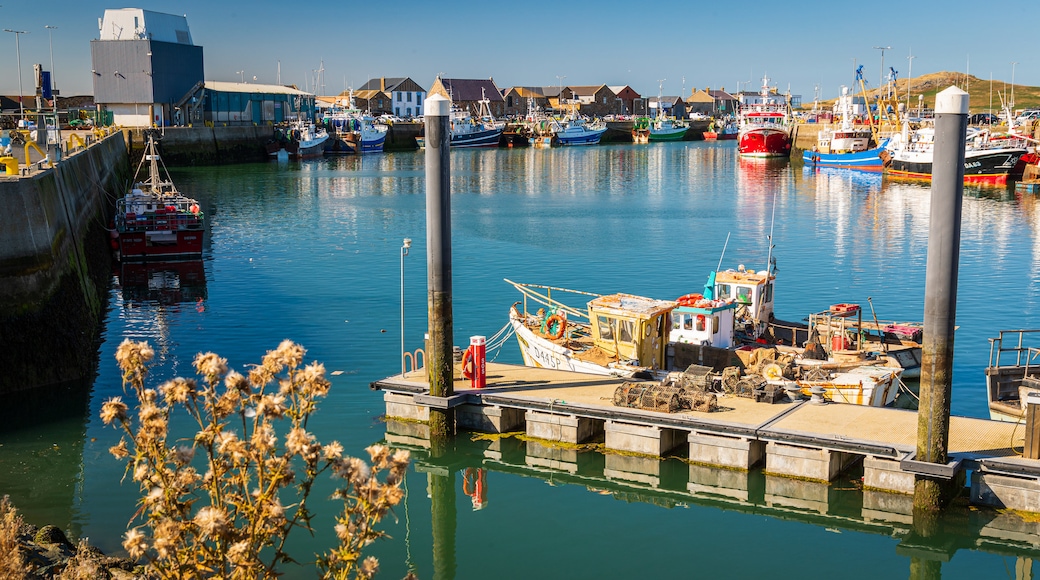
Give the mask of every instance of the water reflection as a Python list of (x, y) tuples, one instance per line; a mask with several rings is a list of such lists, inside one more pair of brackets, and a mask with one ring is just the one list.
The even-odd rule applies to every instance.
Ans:
[[(495, 504), (486, 503), (489, 484), (515, 490), (509, 479), (536, 478), (555, 488), (544, 501), (553, 506), (580, 490), (625, 503), (694, 510), (680, 514), (694, 521), (714, 521), (720, 512), (759, 518), (755, 526), (764, 530), (773, 528), (760, 518), (805, 526), (833, 534), (851, 533), (861, 535), (864, 545), (876, 544), (871, 537), (883, 540), (896, 557), (884, 556), (874, 545), (878, 578), (900, 568), (914, 578), (961, 577), (961, 569), (949, 563), (962, 552), (978, 552), (1012, 558), (1021, 578), (1031, 577), (1032, 559), (1040, 556), (1040, 525), (1012, 513), (983, 509), (952, 508), (939, 519), (914, 518), (911, 496), (862, 489), (862, 467), (829, 484), (772, 476), (759, 469), (748, 472), (690, 464), (677, 460), (601, 453), (510, 438), (474, 440), (464, 433), (451, 443), (452, 449), (436, 457), (416, 424), (387, 419), (385, 440), (392, 446), (412, 450), (415, 471), (426, 476), (432, 511), (432, 563), (435, 578), (467, 577), (470, 567), (457, 560), (456, 551), (468, 551), (447, 535), (474, 526), (464, 514), (479, 503), (473, 496), (479, 481), (483, 487), (480, 506), (489, 506), (478, 525), (505, 525), (516, 513), (520, 499), (497, 493)], [(590, 528), (591, 542), (602, 555), (624, 548), (633, 535), (620, 532), (608, 539)], [(753, 570), (771, 578), (807, 576), (796, 566), (777, 565), (765, 559)], [(690, 542), (690, 537), (664, 538), (653, 534), (655, 551), (664, 555)], [(817, 537), (816, 553), (826, 551), (830, 540), (802, 529), (797, 549), (805, 551), (807, 538)], [(601, 566), (581, 556), (582, 565), (591, 577), (603, 573)], [(763, 531), (752, 544), (760, 546), (776, 539)], [(571, 548), (579, 553), (590, 540), (575, 537)], [(732, 515), (727, 520), (727, 535), (742, 527)], [(563, 533), (580, 526), (577, 522), (561, 523)], [(460, 492), (467, 497), (463, 508), (454, 500)], [(522, 576), (522, 564), (504, 576)], [(860, 576), (846, 567), (838, 576)], [(413, 538), (423, 533), (413, 527), (406, 531)], [(1004, 570), (989, 570), (989, 576), (1003, 576)], [(844, 566), (849, 564), (839, 553), (835, 561)], [(848, 538), (840, 545), (852, 550)]]

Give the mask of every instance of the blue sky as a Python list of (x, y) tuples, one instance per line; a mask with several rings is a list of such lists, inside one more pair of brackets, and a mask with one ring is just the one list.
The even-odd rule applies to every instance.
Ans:
[[(800, 2), (678, 2), (660, 3), (578, 0), (545, 3), (457, 0), (426, 2), (373, 0), (318, 2), (190, 0), (115, 5), (88, 1), (22, 2), (0, 0), (0, 27), (30, 32), (20, 36), (22, 83), (26, 95), (32, 93), (32, 63), (50, 64), (47, 24), (53, 26), (54, 76), (63, 95), (91, 94), (90, 40), (98, 38), (97, 21), (107, 8), (135, 7), (186, 16), (194, 42), (204, 47), (206, 80), (236, 81), (241, 78), (274, 84), (280, 60), (282, 81), (306, 88), (324, 61), (324, 94), (333, 94), (377, 76), (410, 77), (427, 89), (436, 77), (493, 78), (499, 86), (627, 84), (646, 96), (656, 95), (661, 78), (665, 95), (689, 94), (692, 88), (758, 88), (765, 73), (776, 86), (812, 101), (817, 85), (822, 99), (835, 98), (842, 84), (852, 85), (855, 64), (862, 64), (870, 88), (879, 83), (883, 45), (885, 70), (894, 66), (901, 79), (909, 75), (911, 53), (913, 76), (940, 71), (966, 72), (983, 79), (993, 78), (996, 91), (1006, 82), (1040, 87), (1040, 62), (1036, 38), (1026, 27), (1040, 17), (1040, 4), (1034, 0), (968, 2), (960, 0), (883, 3), (809, 0)], [(0, 38), (0, 94), (18, 93), (15, 34), (1, 33)]]

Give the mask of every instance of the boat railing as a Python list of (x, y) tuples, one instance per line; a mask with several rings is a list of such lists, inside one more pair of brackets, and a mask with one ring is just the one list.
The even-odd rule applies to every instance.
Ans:
[[(1040, 370), (1040, 329), (1029, 329), (1025, 330), (1005, 330), (999, 332), (998, 337), (989, 339), (990, 345), (990, 356), (988, 368), (997, 369), (1003, 367), (1022, 367), (1028, 376), (1030, 367)], [(1014, 363), (1009, 363), (1012, 358)]]
[(508, 283), (512, 285), (524, 295), (523, 305), (524, 315), (529, 312), (527, 303), (529, 299), (537, 304), (551, 308), (558, 312), (564, 312), (570, 316), (587, 320), (589, 316), (587, 310), (572, 306), (553, 298), (551, 293), (555, 292), (569, 294), (575, 296), (581, 295), (595, 298), (603, 295), (583, 291), (540, 285), (519, 283), (504, 279)]

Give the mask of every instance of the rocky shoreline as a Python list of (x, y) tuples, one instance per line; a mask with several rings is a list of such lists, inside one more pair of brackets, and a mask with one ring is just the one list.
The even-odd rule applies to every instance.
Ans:
[[(34, 525), (22, 523), (17, 532), (17, 542), (22, 563), (23, 578), (33, 580), (63, 578), (81, 580), (134, 580), (147, 578), (141, 567), (131, 559), (105, 555), (101, 550), (82, 541), (77, 545), (72, 544), (62, 530), (58, 526), (48, 525), (41, 528)], [(14, 557), (9, 554), (0, 558)]]

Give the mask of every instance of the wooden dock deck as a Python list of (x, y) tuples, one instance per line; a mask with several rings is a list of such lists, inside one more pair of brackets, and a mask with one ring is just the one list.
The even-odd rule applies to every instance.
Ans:
[(468, 379), (456, 379), (452, 398), (430, 397), (424, 369), (374, 381), (371, 388), (383, 391), (388, 416), (421, 422), (427, 420), (430, 407), (455, 410), (458, 429), (486, 432), (524, 431), (529, 437), (570, 444), (602, 439), (607, 450), (658, 457), (687, 444), (690, 462), (745, 471), (763, 463), (766, 474), (828, 482), (856, 463), (863, 462), (865, 488), (912, 495), (915, 477), (953, 478), (971, 470), (972, 502), (1040, 513), (1040, 462), (1021, 458), (1013, 448), (1021, 446), (1025, 435), (1021, 425), (966, 417), (951, 417), (949, 465), (943, 466), (915, 461), (918, 413), (900, 409), (802, 401), (771, 404), (734, 396), (719, 396), (717, 412), (686, 411), (671, 413), (617, 407), (612, 403), (615, 390), (625, 379), (513, 365), (487, 363), (487, 387), (473, 390)]

